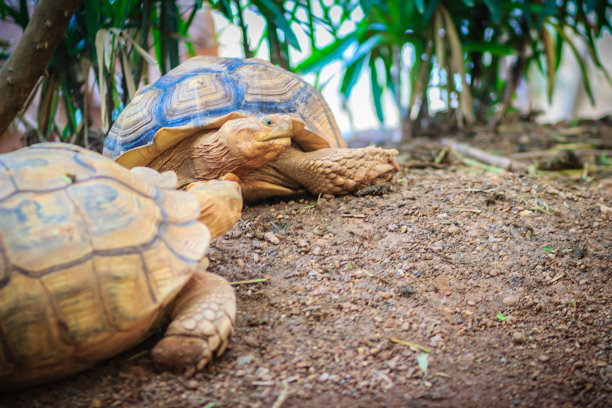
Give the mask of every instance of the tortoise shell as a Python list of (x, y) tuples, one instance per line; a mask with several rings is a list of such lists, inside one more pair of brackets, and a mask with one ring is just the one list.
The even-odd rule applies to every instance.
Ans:
[(45, 143), (0, 156), (0, 390), (13, 384), (28, 385), (67, 375), (113, 355), (139, 342), (156, 322), (164, 307), (179, 292), (195, 271), (197, 263), (206, 253), (210, 239), (208, 229), (197, 220), (200, 206), (192, 194), (175, 190), (176, 176), (172, 172), (160, 174), (150, 169), (127, 170), (109, 159), (76, 146), (56, 143)]
[(241, 59), (200, 56), (190, 59), (169, 72), (153, 84), (140, 90), (116, 120), (105, 141), (104, 155), (111, 157), (128, 168), (147, 165), (158, 155), (188, 137), (201, 131), (218, 128), (227, 121), (235, 118), (274, 113), (292, 115), (292, 139), (306, 152), (328, 147), (347, 147), (331, 111), (317, 90), (298, 76), (262, 60), (254, 59)]

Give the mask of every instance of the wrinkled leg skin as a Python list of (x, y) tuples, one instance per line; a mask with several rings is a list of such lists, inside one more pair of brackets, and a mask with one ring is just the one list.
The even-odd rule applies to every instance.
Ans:
[(270, 164), (280, 171), (290, 176), (314, 194), (347, 194), (378, 182), (387, 181), (392, 178), (393, 173), (400, 169), (394, 158), (399, 152), (394, 149), (385, 149), (372, 146), (362, 148), (353, 149), (345, 148), (327, 148), (305, 153), (292, 150)]
[(179, 294), (174, 304), (171, 316), (172, 320), (163, 339), (159, 341), (152, 351), (153, 360), (158, 367), (171, 371), (183, 373), (186, 377), (190, 377), (196, 372), (202, 370), (214, 355), (220, 356), (225, 349), (233, 328), (236, 314), (236, 301), (234, 291), (228, 281), (217, 275), (202, 271), (198, 271), (183, 290)]

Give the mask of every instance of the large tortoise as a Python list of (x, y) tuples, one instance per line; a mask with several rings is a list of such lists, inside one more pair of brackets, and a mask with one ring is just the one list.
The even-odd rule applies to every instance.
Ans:
[(195, 181), (217, 178), (232, 173), (239, 176), (244, 199), (251, 201), (273, 196), (290, 195), (303, 192), (341, 194), (352, 192), (373, 183), (390, 179), (398, 166), (393, 158), (397, 150), (373, 147), (348, 149), (328, 106), (318, 91), (298, 76), (262, 60), (199, 56), (191, 59), (172, 70), (148, 87), (141, 89), (116, 120), (105, 141), (104, 153), (126, 167), (147, 166), (160, 170), (176, 170), (181, 188)]
[(136, 168), (131, 171), (96, 153), (68, 144), (45, 143), (0, 156), (0, 391), (19, 388), (66, 376), (120, 352), (142, 340), (165, 314), (171, 314), (172, 321), (164, 337), (153, 350), (154, 360), (163, 366), (190, 373), (202, 368), (215, 352), (220, 354), (224, 350), (235, 316), (235, 298), (231, 285), (221, 277), (205, 272), (207, 251), (211, 237), (209, 230), (198, 218), (212, 225), (220, 215), (231, 220), (213, 234), (219, 235), (240, 216), (242, 201), (237, 182), (215, 181), (199, 185), (203, 214), (195, 194), (176, 190), (176, 176), (171, 172), (161, 174), (149, 168)]

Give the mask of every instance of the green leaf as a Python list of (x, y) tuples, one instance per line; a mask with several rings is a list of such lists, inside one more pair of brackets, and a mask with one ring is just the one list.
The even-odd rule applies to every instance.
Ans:
[(369, 60), (370, 75), (370, 79), (372, 91), (372, 95), (376, 113), (378, 119), (381, 124), (384, 123), (384, 117), (382, 107), (382, 97), (383, 91), (378, 81), (378, 71), (376, 66), (375, 59), (371, 58)]
[(502, 12), (502, 2), (501, 2), (494, 0), (484, 0), (484, 2), (491, 13), (491, 17), (493, 21), (495, 24), (499, 24), (501, 20)]
[(425, 12), (425, 8), (424, 1), (422, 0), (415, 0), (414, 3), (419, 14), (424, 14)]
[[(85, 8), (85, 19), (87, 26), (86, 27), (90, 44), (95, 44), (95, 40), (97, 32), (102, 28), (100, 25), (100, 6), (99, 1), (91, 1)], [(95, 57), (95, 52), (90, 54)]]
[(342, 38), (337, 40), (328, 46), (320, 50), (314, 50), (311, 56), (307, 58), (295, 67), (295, 72), (302, 73), (307, 73), (319, 70), (326, 65), (341, 58), (344, 51), (351, 45), (357, 41), (356, 33), (352, 33)]
[(363, 56), (354, 62), (346, 68), (340, 87), (340, 91), (345, 98), (348, 99), (352, 90), (354, 86), (358, 80), (367, 57)]
[(495, 56), (508, 56), (513, 55), (517, 52), (515, 46), (506, 44), (485, 42), (477, 41), (467, 40), (462, 42), (463, 49), (467, 52), (488, 52)]
[(361, 44), (353, 55), (349, 60), (345, 62), (345, 65), (348, 66), (352, 65), (355, 61), (363, 59), (363, 57), (370, 53), (373, 49), (383, 42), (383, 36), (380, 34), (375, 34), (367, 40)]
[(544, 247), (544, 250), (547, 252), (551, 253), (555, 253), (555, 251), (551, 248), (549, 246), (545, 246), (547, 247)]
[(290, 24), (285, 17), (283, 12), (270, 0), (252, 0), (252, 4), (256, 6), (265, 18), (269, 19), (271, 16), (274, 23), (284, 34), (286, 40), (290, 46), (301, 52), (301, 48), (294, 32), (291, 28)]
[(500, 311), (499, 310), (496, 316), (499, 321), (503, 321), (507, 319), (507, 316), (506, 316)]
[(423, 372), (425, 377), (429, 376), (428, 375), (428, 360), (429, 354), (427, 353), (420, 353), (418, 354), (417, 355), (417, 362), (419, 367)]

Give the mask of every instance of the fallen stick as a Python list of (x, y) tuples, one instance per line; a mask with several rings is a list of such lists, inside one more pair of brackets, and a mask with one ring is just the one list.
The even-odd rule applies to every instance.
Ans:
[(526, 171), (528, 168), (528, 164), (504, 157), (497, 156), (476, 148), (472, 147), (466, 143), (461, 143), (448, 139), (442, 139), (441, 141), (442, 145), (450, 147), (459, 153), (471, 156), (484, 163), (510, 171)]
[[(563, 150), (550, 150), (544, 150), (523, 152), (511, 154), (510, 157), (517, 160), (530, 159), (534, 159), (552, 157), (559, 155)], [(594, 149), (590, 150), (571, 150), (575, 155), (579, 157), (584, 156), (600, 156), (604, 154), (611, 154), (611, 150), (603, 150)]]

